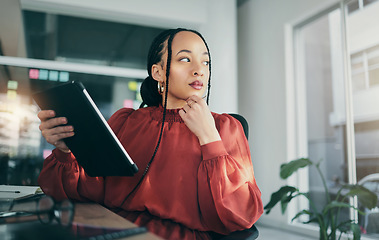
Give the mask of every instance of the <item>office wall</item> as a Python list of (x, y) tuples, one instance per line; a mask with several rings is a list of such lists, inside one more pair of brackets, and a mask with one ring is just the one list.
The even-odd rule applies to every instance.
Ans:
[[(279, 166), (287, 160), (286, 100), (285, 43), (284, 24), (294, 21), (336, 1), (332, 0), (285, 0), (271, 0), (267, 1), (257, 0), (244, 1), (238, 9), (238, 63), (239, 85), (238, 92), (239, 112), (246, 116), (250, 124), (251, 130), (250, 143), (257, 182), (261, 190), (264, 204), (268, 203), (271, 193), (286, 183), (279, 178)], [(263, 215), (259, 222), (278, 227), (285, 227), (287, 223), (287, 216), (280, 213), (279, 206), (268, 215)]]
[(237, 69), (236, 64), (237, 60), (236, 29), (236, 0), (194, 0), (188, 1), (166, 0), (131, 0), (127, 1), (121, 0), (110, 0), (106, 1), (100, 0), (20, 0), (23, 9), (71, 15), (143, 25), (168, 28), (185, 27), (193, 28), (198, 30), (203, 34), (209, 45), (212, 56), (212, 70), (211, 109), (216, 112), (237, 112)]
[[(18, 1), (10, 0), (2, 0), (0, 8), (0, 42), (3, 53), (6, 56), (14, 56), (25, 57), (26, 55), (24, 30), (22, 22), (22, 17), (19, 10), (20, 8), (20, 4)], [(14, 24), (7, 24), (11, 22)], [(5, 50), (5, 45), (7, 47)]]

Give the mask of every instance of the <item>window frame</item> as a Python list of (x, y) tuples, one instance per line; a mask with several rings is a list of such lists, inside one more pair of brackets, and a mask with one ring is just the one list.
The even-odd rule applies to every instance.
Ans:
[[(347, 41), (347, 34), (346, 29), (348, 10), (347, 5), (354, 0), (337, 0), (332, 3), (322, 6), (311, 13), (304, 16), (292, 22), (285, 24), (285, 58), (286, 80), (286, 94), (287, 147), (287, 161), (303, 157), (307, 157), (308, 153), (306, 123), (307, 125), (306, 112), (305, 79), (302, 63), (304, 54), (299, 43), (302, 28), (335, 10), (340, 9), (341, 31), (341, 41), (343, 60), (343, 72), (345, 108), (346, 138), (346, 153), (348, 165), (348, 179), (350, 184), (357, 184), (356, 167), (356, 161), (354, 127), (353, 100), (351, 65), (349, 52)], [(296, 185), (302, 192), (309, 192), (308, 169), (302, 169), (287, 180), (288, 185)], [(308, 208), (308, 201), (299, 198), (288, 206), (288, 223), (290, 223), (293, 216), (302, 209)], [(301, 223), (292, 223), (296, 228), (311, 229), (318, 232), (317, 226), (306, 226)], [(350, 218), (358, 223), (358, 212), (350, 208)], [(357, 198), (350, 198), (350, 205), (358, 206)], [(362, 235), (362, 239), (369, 239), (371, 238)]]

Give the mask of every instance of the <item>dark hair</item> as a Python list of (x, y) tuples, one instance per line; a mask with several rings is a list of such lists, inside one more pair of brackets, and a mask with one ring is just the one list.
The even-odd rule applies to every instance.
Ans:
[(143, 101), (139, 108), (146, 106), (159, 106), (162, 102), (162, 96), (158, 92), (158, 82), (152, 78), (151, 69), (153, 65), (158, 63), (162, 61), (162, 56), (164, 52), (165, 42), (167, 41), (167, 54), (166, 72), (165, 101), (163, 105), (164, 109), (162, 119), (161, 127), (158, 141), (153, 154), (145, 169), (143, 174), (141, 178), (133, 189), (124, 200), (121, 206), (123, 205), (126, 200), (137, 188), (142, 181), (144, 177), (147, 173), (150, 166), (157, 152), (161, 142), (165, 119), (166, 117), (167, 101), (169, 82), (169, 75), (171, 62), (171, 58), (172, 52), (171, 47), (173, 39), (177, 33), (183, 31), (187, 31), (192, 32), (198, 35), (203, 41), (207, 49), (209, 57), (209, 73), (207, 98), (206, 102), (209, 103), (210, 88), (211, 68), (211, 63), (210, 52), (207, 44), (205, 40), (202, 35), (198, 32), (194, 30), (187, 29), (182, 28), (170, 29), (164, 31), (154, 38), (149, 50), (147, 62), (147, 66), (148, 76), (143, 82), (140, 89), (141, 95)]
[(144, 80), (141, 86), (140, 91), (143, 102), (140, 106), (140, 108), (144, 107), (145, 105), (150, 106), (159, 106), (162, 102), (162, 96), (158, 92), (158, 82), (152, 78), (151, 69), (153, 65), (158, 63), (162, 61), (162, 56), (164, 52), (165, 43), (167, 40), (167, 53), (168, 51), (166, 74), (166, 95), (168, 91), (169, 80), (169, 76), (171, 61), (171, 47), (172, 41), (175, 36), (178, 32), (185, 31), (193, 32), (199, 36), (203, 41), (207, 49), (209, 57), (209, 73), (207, 96), (207, 104), (209, 104), (210, 87), (211, 71), (211, 63), (210, 52), (207, 44), (205, 40), (202, 35), (198, 32), (194, 30), (181, 28), (173, 29), (166, 30), (162, 32), (156, 37), (154, 39), (151, 45), (148, 53), (147, 64), (148, 77)]

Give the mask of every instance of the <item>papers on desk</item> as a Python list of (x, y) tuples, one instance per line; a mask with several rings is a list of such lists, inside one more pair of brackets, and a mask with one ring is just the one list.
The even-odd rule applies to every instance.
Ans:
[(9, 200), (18, 199), (30, 196), (37, 194), (42, 193), (42, 191), (39, 186), (26, 186), (8, 185), (0, 185), (0, 200)]

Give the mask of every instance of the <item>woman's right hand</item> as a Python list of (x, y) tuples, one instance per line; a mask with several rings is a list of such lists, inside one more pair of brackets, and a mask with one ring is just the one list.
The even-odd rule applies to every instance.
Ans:
[(71, 152), (63, 140), (64, 138), (68, 138), (74, 135), (73, 126), (60, 126), (68, 123), (66, 117), (56, 117), (54, 110), (43, 110), (38, 113), (38, 117), (41, 121), (39, 128), (42, 132), (42, 136), (46, 139), (47, 142), (53, 145), (57, 148), (63, 152), (67, 153)]

